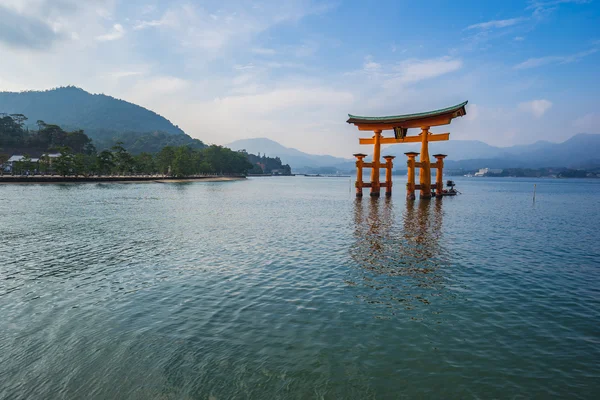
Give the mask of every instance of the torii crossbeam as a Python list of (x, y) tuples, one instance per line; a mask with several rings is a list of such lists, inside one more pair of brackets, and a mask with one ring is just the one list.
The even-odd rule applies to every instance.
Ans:
[[(356, 125), (360, 131), (373, 131), (375, 135), (371, 138), (360, 138), (358, 142), (362, 145), (374, 144), (373, 160), (370, 164), (363, 161), (365, 154), (355, 154), (357, 170), (356, 193), (357, 197), (362, 197), (362, 188), (370, 187), (371, 196), (378, 197), (380, 193), (380, 188), (385, 187), (387, 196), (391, 196), (392, 180), (392, 162), (393, 156), (384, 156), (386, 163), (382, 165), (380, 161), (380, 144), (411, 143), (421, 142), (421, 161), (417, 163), (416, 158), (419, 154), (413, 152), (405, 153), (408, 158), (408, 172), (407, 195), (408, 199), (415, 199), (415, 189), (420, 189), (420, 198), (431, 198), (431, 162), (429, 156), (428, 143), (432, 141), (444, 141), (449, 140), (450, 133), (434, 134), (429, 132), (430, 127), (450, 124), (452, 119), (466, 115), (466, 106), (468, 101), (454, 106), (429, 112), (383, 117), (369, 117), (350, 115), (347, 122)], [(442, 171), (443, 167), (443, 160), (446, 155), (436, 153), (437, 162), (433, 163), (437, 169), (436, 190), (437, 195), (441, 196), (443, 185)], [(371, 181), (367, 183), (362, 180), (362, 168), (371, 168)], [(379, 170), (382, 166), (386, 168), (386, 181), (380, 183)], [(420, 128), (421, 132), (416, 136), (407, 136), (408, 130), (412, 128)], [(420, 167), (419, 178), (419, 185), (415, 185), (414, 172), (415, 167)], [(383, 130), (394, 130), (394, 137), (382, 137)]]

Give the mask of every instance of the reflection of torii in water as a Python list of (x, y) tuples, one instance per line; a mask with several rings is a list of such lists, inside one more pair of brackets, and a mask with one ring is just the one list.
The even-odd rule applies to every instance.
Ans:
[(404, 233), (406, 240), (413, 243), (412, 250), (417, 257), (424, 261), (427, 260), (431, 261), (437, 256), (442, 255), (439, 242), (441, 235), (441, 231), (443, 216), (442, 204), (439, 201), (432, 204), (420, 202), (415, 206), (414, 202), (406, 201), (406, 213), (404, 217)]
[[(397, 264), (393, 263), (389, 265), (392, 269), (411, 267), (426, 263), (442, 254), (439, 243), (443, 218), (442, 204), (438, 202), (431, 204), (427, 202), (406, 202), (406, 209), (402, 216), (403, 222), (402, 229), (397, 223), (392, 200), (387, 198), (384, 204), (374, 201), (364, 204), (358, 200), (355, 204), (354, 230), (357, 241), (353, 247), (359, 250), (358, 254), (363, 258), (365, 263), (383, 270), (388, 269), (382, 265), (395, 260), (400, 261)], [(366, 214), (364, 207), (369, 207)]]
[(359, 275), (347, 280), (350, 285), (369, 289), (358, 293), (358, 297), (372, 304), (386, 304), (392, 308), (399, 307), (413, 309), (417, 303), (430, 304), (434, 298), (443, 297), (444, 285), (443, 269), (438, 268), (444, 264), (445, 252), (440, 244), (442, 229), (443, 211), (441, 202), (407, 202), (400, 221), (395, 214), (392, 199), (387, 199), (383, 204), (375, 200), (367, 202), (356, 201), (354, 217), (354, 235), (356, 240), (350, 248), (351, 256), (356, 263)]

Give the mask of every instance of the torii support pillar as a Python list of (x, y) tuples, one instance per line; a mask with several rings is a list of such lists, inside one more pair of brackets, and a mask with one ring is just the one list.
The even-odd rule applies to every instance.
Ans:
[(383, 157), (386, 161), (386, 181), (385, 185), (386, 189), (386, 194), (385, 192), (386, 197), (390, 197), (392, 194), (392, 176), (393, 164), (392, 160), (396, 157), (395, 156), (391, 156), (387, 155), (389, 156), (383, 156)]
[(363, 178), (364, 158), (368, 155), (360, 153), (354, 154), (354, 155), (357, 159), (356, 163), (357, 171), (357, 176), (355, 184), (356, 190), (356, 197), (361, 197), (363, 196), (363, 192), (362, 190), (364, 186), (363, 182)]
[(416, 157), (420, 154), (415, 152), (408, 152), (404, 154), (408, 157), (407, 165), (408, 171), (408, 176), (406, 188), (407, 188), (407, 200), (415, 200), (415, 179)]
[(444, 158), (448, 155), (440, 154), (436, 154), (433, 156), (437, 159), (436, 166), (437, 170), (436, 175), (436, 197), (440, 199), (443, 195), (443, 176)]
[(373, 159), (371, 168), (371, 187), (370, 196), (375, 197), (380, 197), (380, 174), (379, 170), (380, 166), (380, 154), (381, 136), (382, 130), (374, 130), (375, 135), (373, 137), (374, 142), (374, 146)]
[(429, 127), (422, 127), (421, 138), (421, 143), (420, 170), (419, 174), (420, 182), (420, 198), (428, 199), (431, 198), (431, 177), (430, 162), (428, 150), (428, 145)]

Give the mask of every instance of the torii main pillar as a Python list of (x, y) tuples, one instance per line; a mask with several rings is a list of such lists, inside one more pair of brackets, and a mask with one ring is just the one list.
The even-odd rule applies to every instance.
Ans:
[(374, 143), (373, 159), (371, 169), (371, 190), (370, 195), (373, 197), (380, 197), (380, 174), (379, 167), (380, 169), (381, 136), (382, 130), (376, 130), (373, 137)]
[(428, 147), (429, 137), (429, 127), (423, 127), (421, 134), (421, 156), (419, 176), (420, 186), (420, 198), (431, 198), (431, 173), (429, 155)]

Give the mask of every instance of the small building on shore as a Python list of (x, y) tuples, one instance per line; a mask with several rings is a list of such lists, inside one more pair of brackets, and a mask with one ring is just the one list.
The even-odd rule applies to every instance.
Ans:
[(497, 169), (483, 168), (474, 174), (475, 177), (481, 177), (485, 176), (489, 174), (499, 174), (503, 172), (503, 169)]
[[(38, 166), (39, 158), (30, 158), (24, 155), (12, 155), (6, 162), (3, 166), (3, 170), (6, 172), (12, 172), (19, 168), (19, 163), (24, 163), (28, 161), (30, 165), (24, 166), (27, 170), (32, 172), (37, 170)], [(22, 171), (25, 172), (27, 171)]]
[(40, 157), (29, 157), (28, 155), (20, 154), (13, 154), (4, 164), (0, 164), (0, 171), (7, 173), (13, 173), (24, 174), (28, 172), (32, 174), (41, 170), (47, 172), (51, 167), (54, 161), (61, 156), (61, 153), (45, 153), (40, 155)]

